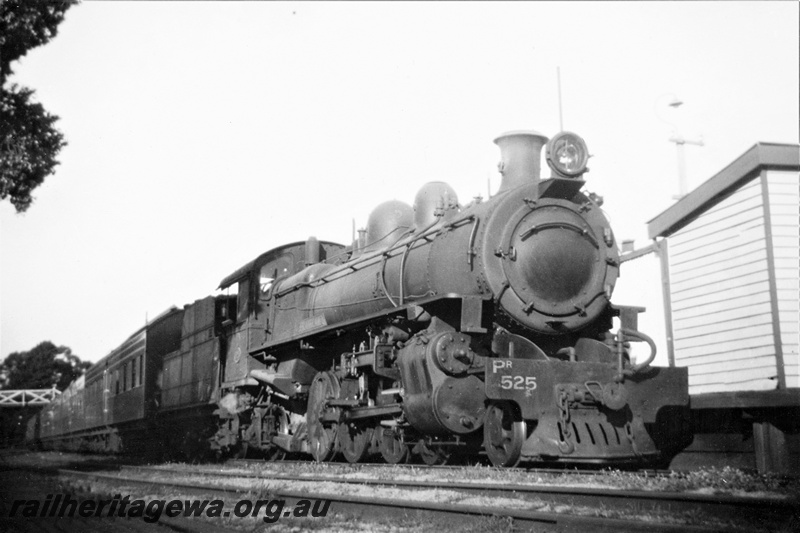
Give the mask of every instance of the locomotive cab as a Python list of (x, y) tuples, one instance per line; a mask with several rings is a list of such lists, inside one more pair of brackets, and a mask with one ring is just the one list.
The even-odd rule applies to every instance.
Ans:
[(306, 241), (293, 243), (269, 250), (223, 279), (219, 285), (219, 289), (226, 290), (236, 285), (237, 298), (236, 315), (228, 317), (224, 324), (225, 350), (223, 387), (233, 387), (243, 385), (257, 385), (257, 381), (250, 376), (250, 371), (265, 368), (264, 364), (257, 356), (262, 348), (275, 336), (274, 324), (275, 320), (274, 297), (276, 286), (310, 265), (328, 261), (335, 262), (341, 260), (340, 254), (345, 247), (335, 243), (319, 241), (312, 237)]

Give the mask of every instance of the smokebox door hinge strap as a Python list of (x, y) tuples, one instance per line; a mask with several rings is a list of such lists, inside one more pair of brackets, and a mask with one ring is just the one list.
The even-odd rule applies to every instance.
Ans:
[(587, 241), (591, 243), (594, 248), (599, 249), (599, 245), (591, 233), (587, 229), (576, 226), (572, 224), (560, 222), (551, 222), (535, 225), (519, 234), (520, 240), (524, 240), (541, 231), (547, 229), (564, 229), (573, 231), (584, 237)]
[(477, 254), (474, 247), (475, 240), (479, 224), (479, 219), (473, 216), (471, 219), (473, 222), (473, 226), (469, 238), (468, 244), (467, 257), (468, 263), (470, 270), (473, 270), (474, 258)]

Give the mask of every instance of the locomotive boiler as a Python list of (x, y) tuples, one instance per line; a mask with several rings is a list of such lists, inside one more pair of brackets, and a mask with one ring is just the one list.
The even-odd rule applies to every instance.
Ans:
[[(273, 249), (224, 278), (219, 288), (235, 292), (235, 306), (218, 306), (219, 372), (213, 448), (224, 453), (257, 449), (271, 457), (307, 452), (318, 461), (332, 460), (339, 452), (352, 463), (378, 456), (393, 464), (415, 456), (432, 465), (454, 455), (476, 456), (484, 451), (494, 465), (511, 466), (523, 461), (617, 464), (654, 462), (668, 457), (686, 438), (681, 422), (688, 408), (687, 369), (650, 367), (656, 352), (653, 342), (636, 328), (640, 308), (611, 305), (610, 300), (619, 272), (619, 252), (612, 228), (600, 207), (601, 197), (583, 190), (588, 151), (582, 138), (564, 131), (549, 139), (533, 131), (513, 131), (494, 139), (501, 151), (499, 191), (490, 198), (461, 206), (453, 189), (442, 182), (427, 183), (417, 194), (413, 206), (395, 200), (379, 205), (370, 216), (365, 230), (349, 247), (314, 239)], [(651, 354), (638, 364), (630, 360), (630, 342), (646, 342)], [(541, 179), (542, 149), (552, 176)]]

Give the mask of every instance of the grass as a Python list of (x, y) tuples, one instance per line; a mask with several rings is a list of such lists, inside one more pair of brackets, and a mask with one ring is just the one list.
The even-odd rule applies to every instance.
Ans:
[(705, 492), (717, 494), (773, 494), (791, 497), (800, 497), (800, 480), (768, 474), (764, 475), (729, 467), (722, 468), (706, 468), (688, 472), (672, 472), (666, 476), (643, 476), (637, 473), (616, 471), (608, 472), (607, 479), (612, 486), (626, 490), (641, 490), (671, 492)]

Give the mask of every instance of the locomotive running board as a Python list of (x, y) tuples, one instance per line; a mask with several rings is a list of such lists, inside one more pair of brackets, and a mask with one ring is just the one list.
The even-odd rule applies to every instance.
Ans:
[(383, 310), (355, 319), (319, 326), (294, 334), (288, 338), (266, 343), (250, 351), (249, 354), (254, 357), (264, 357), (267, 352), (299, 341), (308, 342), (311, 337), (334, 333), (338, 330), (355, 328), (383, 317), (406, 313), (408, 317), (420, 314), (415, 309), (457, 302), (461, 304), (459, 329), (464, 332), (483, 333), (487, 331), (485, 324), (491, 314), (491, 297), (465, 296), (454, 293), (442, 294), (414, 301), (404, 305)]

